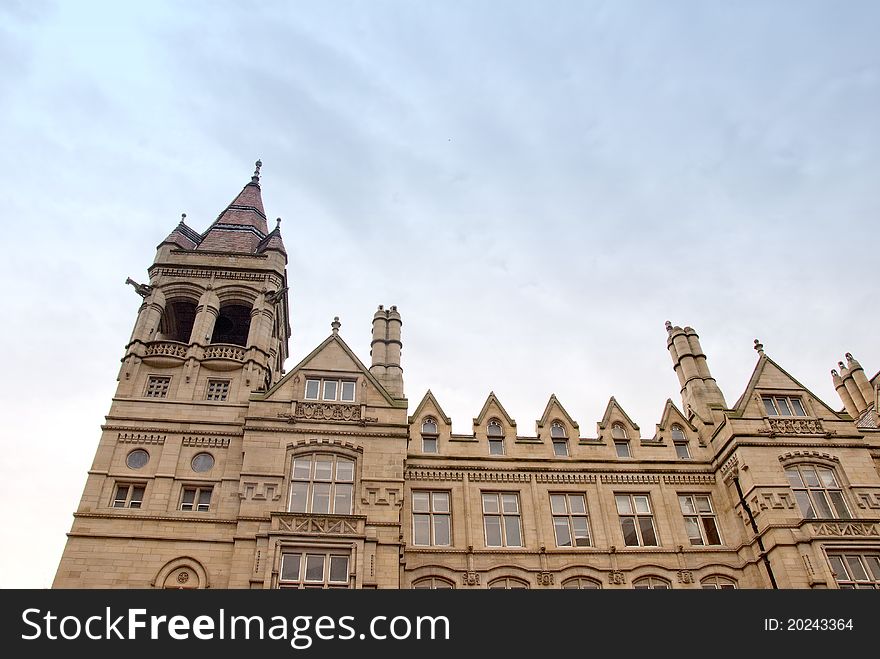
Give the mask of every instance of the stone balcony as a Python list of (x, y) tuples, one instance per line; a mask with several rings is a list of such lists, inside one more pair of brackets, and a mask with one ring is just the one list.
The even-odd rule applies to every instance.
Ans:
[(270, 534), (322, 537), (341, 537), (364, 536), (366, 517), (353, 515), (332, 515), (297, 513), (271, 513)]
[(167, 368), (177, 366), (184, 362), (188, 354), (189, 346), (184, 343), (175, 341), (165, 340), (163, 341), (154, 341), (146, 344), (144, 351), (143, 360), (148, 365)]
[(201, 362), (204, 367), (210, 370), (221, 371), (233, 370), (241, 367), (244, 363), (247, 350), (241, 346), (229, 344), (218, 344), (207, 345), (202, 351), (202, 355)]

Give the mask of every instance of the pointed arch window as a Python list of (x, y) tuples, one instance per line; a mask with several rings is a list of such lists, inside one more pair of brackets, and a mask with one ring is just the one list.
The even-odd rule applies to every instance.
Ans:
[(421, 428), (422, 448), (422, 453), (438, 453), (438, 426), (436, 421), (433, 417), (428, 417), (423, 420)]
[(689, 443), (682, 426), (676, 424), (671, 427), (671, 434), (677, 457), (683, 460), (690, 460), (691, 456), (689, 448)]
[(629, 440), (627, 432), (623, 424), (617, 422), (612, 425), (611, 433), (614, 443), (617, 456), (623, 458), (628, 458), (632, 457), (631, 453)]
[(566, 429), (560, 421), (554, 421), (551, 426), (550, 434), (555, 456), (560, 457), (569, 457), (569, 447)]
[(487, 432), (489, 447), (489, 455), (505, 455), (504, 444), (504, 434), (503, 429), (500, 423), (496, 418), (489, 421), (487, 428)]

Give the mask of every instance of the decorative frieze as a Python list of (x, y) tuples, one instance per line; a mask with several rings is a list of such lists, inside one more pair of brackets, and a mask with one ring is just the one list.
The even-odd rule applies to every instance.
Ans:
[(426, 481), (463, 481), (463, 473), (458, 471), (435, 469), (406, 469), (405, 476), (405, 480)]
[(541, 483), (577, 484), (582, 483), (595, 483), (597, 477), (593, 474), (575, 473), (560, 473), (537, 473), (535, 477), (536, 482)]
[(766, 420), (769, 427), (769, 436), (772, 437), (776, 435), (832, 435), (836, 433), (825, 430), (820, 419), (794, 418), (769, 418)]
[(182, 440), (182, 446), (187, 447), (216, 448), (228, 448), (230, 441), (230, 437), (217, 437), (195, 436), (184, 436)]
[(531, 474), (516, 472), (474, 472), (469, 474), (469, 480), (475, 482), (493, 482), (516, 483), (527, 483), (531, 481)]
[(143, 433), (118, 433), (117, 443), (122, 443), (151, 445), (161, 445), (165, 443), (167, 435)]
[(781, 454), (778, 458), (780, 462), (785, 462), (804, 459), (818, 459), (836, 462), (839, 462), (839, 458), (826, 452), (823, 452), (811, 450), (798, 450)]
[(858, 507), (864, 509), (868, 508), (871, 509), (880, 509), (880, 493), (874, 492), (854, 490), (853, 494), (856, 500)]
[(711, 474), (668, 474), (663, 476), (663, 482), (667, 484), (700, 485), (715, 484), (715, 477)]
[(602, 474), (600, 477), (601, 482), (605, 484), (655, 484), (660, 482), (659, 476), (655, 474), (629, 474), (614, 473), (610, 474)]
[[(266, 281), (281, 286), (281, 279), (274, 275), (261, 273), (215, 270), (191, 268), (159, 267), (153, 267), (149, 269), (151, 277), (160, 276), (174, 277), (188, 279), (194, 278), (209, 279), (213, 277), (218, 279), (261, 282)], [(238, 255), (239, 257), (248, 256), (261, 259), (262, 255)]]
[(274, 532), (316, 536), (363, 535), (365, 518), (360, 516), (343, 516), (273, 513), (271, 527)]
[(871, 522), (811, 522), (806, 525), (814, 537), (876, 537), (880, 536), (880, 531), (878, 531), (878, 524)]
[(752, 511), (755, 516), (759, 515), (762, 511), (770, 509), (785, 510), (791, 510), (797, 507), (789, 492), (758, 491), (752, 497), (750, 501)]
[(281, 413), (277, 416), (288, 419), (288, 423), (294, 423), (298, 421), (327, 421), (359, 423), (362, 425), (368, 422), (374, 423), (378, 422), (378, 418), (364, 416), (365, 406), (355, 404), (301, 401), (294, 401), (294, 413)]

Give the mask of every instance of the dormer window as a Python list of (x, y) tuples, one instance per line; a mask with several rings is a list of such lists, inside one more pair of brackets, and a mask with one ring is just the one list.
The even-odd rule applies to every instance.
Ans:
[(766, 395), (761, 397), (768, 416), (794, 416), (803, 417), (807, 416), (805, 410), (799, 397), (791, 396)]
[(554, 451), (554, 455), (558, 457), (565, 457), (569, 456), (569, 451), (567, 435), (565, 428), (559, 421), (552, 423), (550, 433)]
[(436, 422), (433, 418), (429, 417), (423, 421), (421, 429), (422, 439), (422, 453), (438, 453), (438, 427)]
[(631, 456), (629, 440), (626, 430), (621, 423), (613, 423), (611, 431), (612, 439), (613, 439), (616, 451), (618, 457), (625, 458), (630, 458)]
[(487, 427), (487, 432), (489, 447), (489, 455), (504, 455), (504, 435), (503, 430), (499, 422), (493, 419), (489, 423)]

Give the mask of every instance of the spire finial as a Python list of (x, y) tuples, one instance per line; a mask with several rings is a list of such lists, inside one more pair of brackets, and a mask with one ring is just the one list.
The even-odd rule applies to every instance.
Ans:
[(276, 229), (280, 229), (281, 219), (283, 218), (277, 217), (276, 220)]
[(671, 321), (667, 320), (666, 322), (665, 320), (665, 327), (667, 331), (671, 331), (672, 329), (672, 325)]
[(754, 341), (754, 348), (758, 353), (760, 355), (764, 355), (764, 349), (763, 351), (764, 346), (757, 337)]
[(338, 332), (341, 326), (341, 324), (338, 316), (336, 316), (331, 324), (331, 326), (333, 334), (338, 334)]
[(255, 163), (255, 169), (254, 173), (252, 177), (252, 182), (258, 183), (260, 175), (260, 169), (262, 165), (262, 161), (258, 159)]
[(185, 211), (184, 213), (181, 213), (181, 223), (185, 223), (186, 215)]

